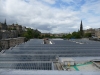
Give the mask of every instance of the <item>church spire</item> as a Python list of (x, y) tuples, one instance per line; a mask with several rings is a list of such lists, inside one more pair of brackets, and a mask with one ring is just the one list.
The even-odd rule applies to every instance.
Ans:
[(6, 25), (6, 18), (4, 24)]
[(82, 21), (81, 19), (80, 30), (81, 32), (83, 30), (83, 26)]
[(83, 36), (83, 26), (82, 21), (81, 19), (80, 30), (80, 34), (82, 38)]

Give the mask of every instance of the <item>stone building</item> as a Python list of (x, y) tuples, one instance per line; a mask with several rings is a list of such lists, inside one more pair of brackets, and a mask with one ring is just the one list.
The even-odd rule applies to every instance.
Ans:
[(19, 37), (17, 36), (21, 34), (23, 30), (22, 31), (22, 26), (17, 24), (7, 25), (6, 23), (6, 19), (4, 23), (0, 23), (0, 49), (7, 49), (11, 47), (13, 47), (24, 42), (25, 40), (25, 38), (23, 37)]
[(21, 31), (22, 30), (22, 26), (17, 24), (11, 24), (13, 25), (8, 25), (8, 29), (13, 30), (20, 30)]
[[(18, 32), (15, 30), (13, 29), (15, 29), (14, 25), (10, 26), (12, 27), (11, 29), (8, 25), (7, 26), (6, 19), (4, 23), (0, 23), (0, 39), (15, 38), (18, 37)], [(10, 29), (9, 30), (9, 28), (10, 28)]]
[(17, 24), (14, 26), (16, 26), (16, 30), (22, 31), (22, 26)]
[(16, 26), (14, 24), (6, 26), (8, 27), (8, 30), (16, 30)]
[(91, 29), (84, 30), (84, 33), (89, 33), (93, 36), (95, 36), (95, 29), (89, 28)]
[(96, 29), (95, 30), (95, 36), (100, 39), (100, 28)]
[(19, 36), (21, 34), (23, 30), (21, 25), (15, 24), (11, 24), (13, 25), (8, 25), (8, 30), (16, 30), (18, 33)]
[(7, 28), (6, 19), (4, 23), (1, 23), (0, 21), (0, 30), (7, 30)]

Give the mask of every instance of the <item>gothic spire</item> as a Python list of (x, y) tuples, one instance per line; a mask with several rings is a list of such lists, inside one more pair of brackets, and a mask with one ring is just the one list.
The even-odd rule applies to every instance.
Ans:
[(83, 36), (83, 26), (82, 21), (81, 19), (80, 30), (80, 34), (82, 38)]
[(82, 21), (81, 19), (80, 30), (81, 32), (83, 30), (83, 26)]
[(6, 18), (4, 24), (6, 25)]

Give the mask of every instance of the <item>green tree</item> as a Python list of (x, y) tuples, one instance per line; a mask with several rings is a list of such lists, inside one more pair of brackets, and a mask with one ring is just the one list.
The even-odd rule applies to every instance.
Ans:
[(72, 34), (72, 38), (76, 38), (77, 39), (81, 38), (80, 33), (81, 32), (73, 32)]
[(45, 34), (45, 37), (50, 38), (50, 34)]
[(26, 37), (26, 39), (30, 39), (33, 38), (33, 30), (29, 28), (28, 27), (27, 31), (23, 32), (22, 35), (24, 37)]
[(66, 37), (67, 39), (71, 39), (72, 35), (70, 34), (69, 33)]
[(86, 33), (85, 32), (84, 37), (88, 38), (92, 36), (91, 33)]
[(41, 32), (36, 29), (37, 30), (33, 30), (33, 37), (36, 38), (41, 38)]

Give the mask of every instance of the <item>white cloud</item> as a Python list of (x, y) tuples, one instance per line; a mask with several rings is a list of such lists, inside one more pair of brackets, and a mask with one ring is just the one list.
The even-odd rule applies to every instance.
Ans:
[[(78, 29), (80, 25), (80, 20), (83, 19), (83, 24), (85, 28), (94, 27), (93, 24), (94, 26), (94, 24), (98, 26), (99, 23), (100, 25), (99, 18), (100, 20), (100, 16), (98, 16), (98, 17), (94, 15), (89, 12), (90, 9), (94, 9), (95, 13), (99, 13), (100, 12), (99, 8), (96, 7), (99, 6), (99, 2), (96, 6), (95, 2), (94, 5), (90, 5), (92, 4), (88, 2), (82, 6), (80, 10), (75, 11), (71, 9), (70, 8), (70, 7), (73, 8), (73, 6), (64, 7), (63, 9), (63, 5), (61, 8), (57, 8), (47, 5), (44, 3), (42, 2), (45, 2), (51, 4), (55, 4), (57, 0), (27, 0), (28, 1), (22, 0), (1, 0), (0, 7), (1, 12), (0, 13), (0, 20), (3, 21), (6, 17), (8, 24), (9, 22), (9, 24), (18, 22), (18, 23), (28, 27), (35, 28), (40, 30), (44, 32), (51, 32), (53, 33), (62, 32), (60, 33), (65, 32), (69, 32), (73, 31), (78, 30)], [(71, 0), (66, 0), (67, 2)], [(74, 2), (76, 1), (72, 0), (70, 1), (74, 1)]]
[(79, 5), (82, 0), (62, 0), (62, 2), (64, 2), (68, 4), (71, 4), (72, 3), (76, 5), (76, 6)]
[(41, 0), (50, 4), (55, 4), (56, 2), (56, 0)]
[(61, 0), (64, 2), (70, 3), (71, 2), (76, 2), (73, 0)]
[(86, 26), (85, 25), (84, 30), (91, 28), (90, 26)]
[(91, 2), (87, 0), (86, 1), (86, 2), (81, 8), (81, 12), (80, 10), (81, 16), (84, 20), (84, 23), (85, 27), (83, 28), (87, 29), (92, 27), (93, 28), (99, 28), (100, 26), (100, 20), (99, 22), (100, 18), (100, 10), (99, 5), (100, 7), (100, 1), (99, 0), (94, 2), (94, 0), (91, 0)]

